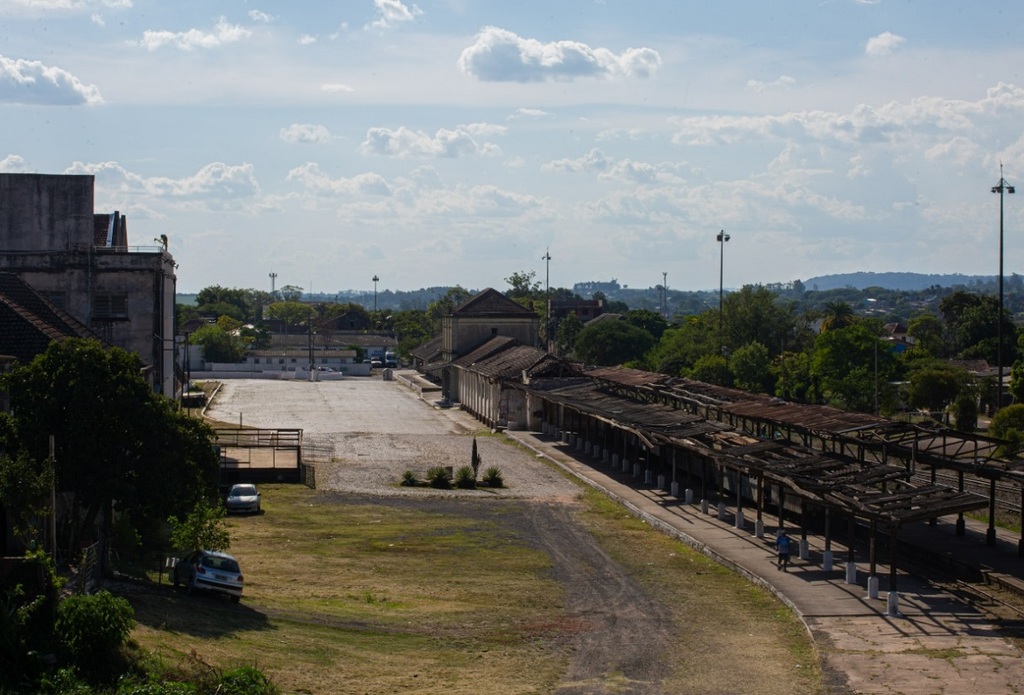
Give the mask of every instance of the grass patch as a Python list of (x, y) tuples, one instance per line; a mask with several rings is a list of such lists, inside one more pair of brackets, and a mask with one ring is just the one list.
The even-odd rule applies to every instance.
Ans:
[[(130, 595), (138, 623), (133, 637), (168, 663), (185, 663), (196, 656), (222, 669), (256, 665), (286, 692), (407, 692), (461, 695), (487, 690), (495, 694), (552, 692), (563, 678), (568, 660), (563, 622), (564, 590), (550, 575), (551, 563), (546, 554), (529, 546), (502, 522), (516, 502), (493, 501), (474, 514), (460, 514), (461, 502), (453, 502), (450, 512), (427, 511), (408, 501), (391, 504), (349, 497), (337, 498), (300, 486), (264, 485), (262, 516), (230, 518), (231, 552), (239, 558), (246, 578), (245, 596), (238, 606), (216, 597), (187, 596), (164, 585)], [(579, 519), (613, 557), (671, 612), (680, 637), (671, 654), (678, 674), (663, 692), (706, 692), (813, 693), (822, 691), (814, 652), (800, 624), (774, 598), (632, 517), (598, 493), (587, 493)]]

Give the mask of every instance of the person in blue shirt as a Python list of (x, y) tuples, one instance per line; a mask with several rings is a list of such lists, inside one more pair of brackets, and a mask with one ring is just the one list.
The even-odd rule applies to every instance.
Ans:
[(776, 540), (776, 547), (778, 555), (777, 563), (779, 568), (785, 571), (788, 567), (790, 556), (790, 550), (791, 540), (785, 530), (780, 530)]

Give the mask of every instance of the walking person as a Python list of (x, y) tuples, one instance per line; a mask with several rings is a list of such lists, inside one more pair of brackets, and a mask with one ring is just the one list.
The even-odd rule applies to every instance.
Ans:
[(779, 569), (787, 570), (789, 565), (791, 540), (786, 531), (781, 529), (776, 539), (777, 559), (777, 565)]

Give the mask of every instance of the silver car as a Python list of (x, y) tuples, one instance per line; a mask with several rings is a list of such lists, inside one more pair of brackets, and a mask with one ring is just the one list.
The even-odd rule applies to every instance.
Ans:
[(229, 596), (232, 602), (238, 602), (242, 595), (244, 581), (239, 564), (234, 557), (222, 552), (203, 550), (196, 550), (178, 560), (169, 572), (171, 581), (175, 588), (184, 585), (189, 595), (198, 590), (221, 593)]
[(230, 489), (226, 501), (226, 505), (228, 513), (241, 513), (245, 512), (254, 513), (259, 513), (261, 510), (261, 498), (260, 493), (254, 484), (235, 484)]

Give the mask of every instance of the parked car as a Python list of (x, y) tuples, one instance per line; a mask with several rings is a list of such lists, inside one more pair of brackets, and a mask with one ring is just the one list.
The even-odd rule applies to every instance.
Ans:
[(198, 590), (215, 592), (227, 595), (235, 604), (241, 599), (243, 588), (243, 576), (236, 558), (225, 553), (205, 550), (196, 550), (178, 560), (169, 572), (171, 581), (174, 587), (184, 586), (189, 595)]
[(240, 513), (244, 512), (257, 513), (261, 512), (261, 498), (260, 493), (254, 484), (235, 484), (230, 489), (226, 499), (226, 505), (228, 513)]

